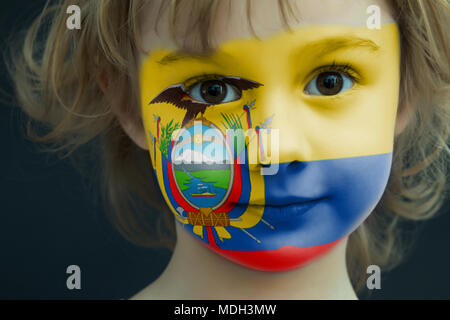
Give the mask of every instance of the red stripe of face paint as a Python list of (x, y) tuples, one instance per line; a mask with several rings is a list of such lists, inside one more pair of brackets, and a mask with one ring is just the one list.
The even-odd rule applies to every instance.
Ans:
[(211, 247), (215, 248), (216, 249), (220, 249), (215, 242), (213, 236), (211, 226), (206, 226), (207, 233), (207, 237)]
[(326, 244), (316, 246), (306, 247), (284, 246), (276, 250), (246, 251), (228, 250), (220, 249), (215, 242), (212, 234), (212, 230), (207, 230), (208, 241), (213, 245), (209, 245), (197, 239), (201, 243), (213, 251), (234, 262), (249, 268), (261, 271), (286, 271), (300, 267), (326, 253), (339, 243), (342, 239)]

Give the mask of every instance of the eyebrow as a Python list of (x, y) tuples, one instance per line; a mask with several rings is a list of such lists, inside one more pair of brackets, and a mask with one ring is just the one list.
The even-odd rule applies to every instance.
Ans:
[[(371, 52), (377, 52), (380, 48), (376, 43), (369, 39), (354, 37), (346, 37), (331, 37), (311, 42), (303, 46), (296, 50), (297, 55), (312, 54), (318, 56), (327, 55), (342, 50), (347, 50), (359, 48), (368, 50)], [(178, 51), (168, 53), (156, 63), (166, 66), (181, 61), (197, 61), (206, 62), (218, 65), (218, 62), (213, 58), (213, 54), (194, 54), (183, 52), (183, 50), (176, 50)], [(227, 58), (233, 58), (228, 54), (220, 51), (215, 54)]]
[[(165, 66), (168, 65), (173, 64), (180, 61), (188, 61), (207, 62), (218, 65), (220, 64), (215, 60), (223, 58), (230, 60), (232, 56), (226, 53), (221, 51), (209, 54), (197, 54), (187, 53), (182, 50), (177, 50), (177, 51), (169, 53), (162, 58), (157, 63)], [(212, 56), (215, 54), (215, 57)]]
[(373, 53), (379, 51), (380, 47), (376, 43), (369, 39), (362, 38), (356, 37), (348, 37), (332, 37), (323, 39), (309, 43), (302, 47), (298, 50), (295, 51), (300, 54), (313, 54), (317, 56), (321, 56), (330, 54), (341, 50), (360, 49), (365, 49)]

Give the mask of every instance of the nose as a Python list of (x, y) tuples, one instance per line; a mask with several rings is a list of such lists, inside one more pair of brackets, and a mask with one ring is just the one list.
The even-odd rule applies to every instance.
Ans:
[(250, 114), (253, 128), (259, 136), (260, 149), (262, 147), (270, 159), (267, 159), (272, 163), (285, 163), (306, 161), (311, 154), (311, 147), (308, 137), (308, 132), (304, 129), (309, 126), (302, 125), (307, 121), (308, 112), (302, 104), (299, 99), (295, 99), (295, 94), (288, 85), (284, 85), (281, 83), (274, 83), (270, 84), (265, 84), (258, 92), (255, 98), (254, 109), (250, 110)]

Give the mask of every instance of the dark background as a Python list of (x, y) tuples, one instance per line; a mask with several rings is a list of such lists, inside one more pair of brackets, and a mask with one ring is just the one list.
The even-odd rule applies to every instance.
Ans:
[[(12, 94), (12, 88), (2, 62), (0, 81), (0, 240), (0, 299), (116, 299), (129, 298), (157, 278), (166, 266), (170, 258), (170, 251), (138, 247), (124, 240), (109, 224), (101, 207), (96, 205), (90, 193), (86, 192), (84, 179), (71, 165), (68, 160), (60, 160), (54, 156), (38, 153), (33, 144), (24, 138), (20, 125), (23, 118), (19, 110), (13, 108), (7, 96)], [(442, 214), (422, 225), (415, 250), (400, 267), (389, 273), (382, 273), (381, 290), (375, 290), (360, 298), (381, 299), (450, 299), (450, 251), (448, 247), (450, 236), (450, 214)], [(33, 0), (16, 0), (12, 2), (0, 2), (0, 41), (2, 52), (7, 38), (30, 23), (44, 2)], [(81, 290), (67, 290), (66, 285), (66, 267), (73, 264), (81, 266)], [(450, 212), (450, 206), (448, 202), (441, 213)]]

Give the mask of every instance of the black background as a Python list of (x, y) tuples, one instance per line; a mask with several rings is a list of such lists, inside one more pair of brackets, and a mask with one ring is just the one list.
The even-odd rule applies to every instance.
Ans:
[[(125, 299), (133, 295), (157, 278), (166, 266), (170, 258), (170, 252), (139, 247), (127, 242), (114, 230), (106, 219), (101, 207), (95, 205), (91, 195), (84, 188), (84, 180), (68, 161), (37, 152), (33, 144), (24, 138), (20, 126), (22, 117), (19, 110), (11, 108), (12, 104), (7, 98), (13, 93), (5, 69), (2, 63), (0, 81), (0, 133), (0, 299)], [(382, 273), (382, 288), (360, 298), (381, 299), (450, 299), (450, 255), (449, 245), (450, 214), (442, 214), (422, 225), (414, 252), (400, 267), (389, 273)], [(28, 25), (44, 1), (17, 0), (13, 2), (0, 2), (0, 38), (3, 52), (7, 37)], [(66, 267), (73, 264), (80, 266), (82, 278), (81, 290), (67, 290), (66, 285)], [(448, 201), (441, 213), (450, 211)]]

